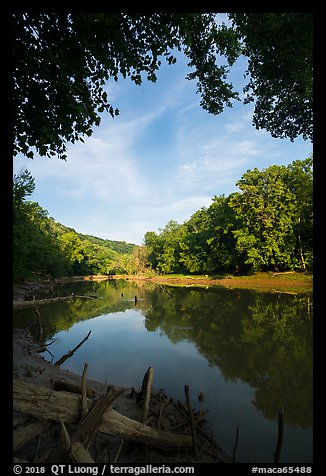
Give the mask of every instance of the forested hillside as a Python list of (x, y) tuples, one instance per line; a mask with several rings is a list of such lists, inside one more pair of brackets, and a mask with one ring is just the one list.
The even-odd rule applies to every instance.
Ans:
[(181, 273), (193, 274), (248, 273), (256, 271), (312, 270), (313, 259), (313, 159), (310, 157), (302, 161), (298, 160), (287, 166), (273, 166), (261, 171), (256, 168), (243, 174), (237, 185), (240, 191), (228, 195), (215, 196), (208, 208), (204, 207), (197, 211), (183, 225), (171, 220), (158, 233), (151, 231), (145, 234), (143, 247), (119, 241), (112, 241), (80, 233), (57, 222), (37, 203), (26, 200), (35, 188), (34, 180), (28, 170), (14, 177), (13, 192), (13, 220), (14, 280), (29, 278), (34, 273), (48, 274), (54, 276), (105, 274), (137, 274), (149, 270), (160, 274)]
[(83, 240), (87, 240), (91, 242), (92, 243), (97, 244), (118, 252), (122, 254), (125, 254), (132, 253), (135, 247), (135, 245), (130, 243), (126, 243), (125, 241), (120, 241), (104, 239), (94, 236), (85, 234), (77, 233), (78, 236)]
[(107, 240), (78, 233), (73, 229), (56, 222), (38, 203), (26, 200), (33, 191), (35, 187), (34, 179), (26, 169), (23, 173), (14, 177), (13, 192), (13, 242), (14, 280), (25, 279), (39, 273), (43, 275), (60, 276), (75, 275), (135, 273), (135, 262), (136, 246), (125, 242)]

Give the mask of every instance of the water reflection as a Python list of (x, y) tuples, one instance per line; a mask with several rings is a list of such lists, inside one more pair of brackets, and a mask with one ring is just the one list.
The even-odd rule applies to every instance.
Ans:
[[(216, 288), (197, 288), (169, 287), (169, 295), (154, 284), (141, 285), (120, 280), (109, 282), (95, 282), (77, 283), (61, 289), (61, 294), (96, 295), (96, 299), (89, 300), (81, 298), (40, 307), (44, 340), (63, 331), (76, 332), (78, 322), (85, 321), (82, 332), (73, 336), (75, 345), (93, 326), (94, 332), (85, 349), (86, 355), (80, 350), (77, 354), (83, 363), (86, 358), (91, 367), (91, 358), (96, 359), (96, 368), (99, 373), (96, 378), (106, 379), (107, 352), (101, 358), (101, 345), (108, 347), (105, 326), (110, 326), (111, 345), (118, 362), (130, 376), (135, 372), (136, 360), (145, 371), (149, 363), (140, 361), (155, 355), (160, 366), (160, 374), (174, 375), (182, 387), (185, 383), (177, 372), (184, 372), (185, 378), (189, 379), (192, 373), (201, 373), (211, 391), (211, 401), (217, 408), (215, 391), (223, 395), (222, 382), (228, 392), (232, 383), (232, 399), (239, 399), (234, 405), (244, 405), (240, 398), (248, 398), (254, 408), (270, 422), (276, 422), (279, 406), (283, 405), (285, 422), (291, 428), (309, 429), (312, 425), (312, 299), (310, 294), (296, 295), (264, 293)], [(14, 322), (15, 327), (29, 327), (37, 340), (38, 328), (34, 310), (15, 313)], [(306, 462), (310, 461), (312, 449), (306, 448)], [(219, 431), (224, 427), (220, 413), (218, 418)], [(257, 415), (251, 414), (246, 425), (257, 419)], [(213, 374), (203, 369), (205, 365), (214, 370)], [(177, 364), (178, 352), (185, 353)], [(143, 322), (137, 320), (136, 316), (143, 316)], [(299, 437), (297, 433), (292, 435), (294, 441)], [(111, 353), (111, 366), (114, 357)], [(274, 448), (269, 448), (271, 455)]]
[[(53, 297), (62, 296), (71, 296), (71, 294), (77, 296), (72, 300), (43, 305), (39, 309), (42, 316), (43, 340), (48, 339), (58, 332), (63, 330), (68, 331), (75, 323), (85, 320), (91, 319), (102, 314), (122, 312), (135, 306), (135, 295), (138, 295), (137, 307), (141, 309), (144, 304), (143, 293), (142, 289), (124, 280), (116, 280), (118, 281), (92, 282), (77, 282), (62, 286), (56, 288)], [(14, 324), (16, 327), (29, 328), (35, 340), (39, 340), (38, 328), (35, 316), (35, 312), (31, 308), (26, 310), (19, 310), (14, 313)], [(86, 299), (81, 296), (97, 296), (93, 299)], [(40, 295), (36, 295), (36, 299), (40, 299), (44, 296)]]
[(306, 295), (292, 296), (281, 294), (257, 293), (245, 291), (235, 291), (210, 289), (205, 291), (198, 289), (194, 290), (176, 289), (171, 300), (154, 300), (151, 309), (146, 312), (146, 328), (153, 331), (159, 328), (175, 343), (184, 340), (192, 341), (198, 350), (207, 360), (211, 366), (218, 366), (222, 372), (225, 379), (233, 381), (240, 379), (256, 389), (254, 404), (268, 419), (277, 419), (278, 407), (283, 404), (286, 413), (285, 420), (293, 426), (308, 427), (312, 425), (312, 344), (311, 297)]

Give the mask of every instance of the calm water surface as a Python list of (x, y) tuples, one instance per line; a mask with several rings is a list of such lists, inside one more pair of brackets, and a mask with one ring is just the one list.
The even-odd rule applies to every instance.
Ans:
[[(165, 287), (169, 294), (154, 284), (141, 285), (119, 280), (115, 281), (77, 283), (60, 287), (56, 294), (97, 295), (98, 299), (76, 299), (72, 302), (62, 302), (40, 307), (44, 340), (52, 338), (56, 341), (49, 348), (54, 357), (44, 352), (44, 358), (55, 361), (78, 344), (91, 329), (91, 336), (62, 367), (81, 375), (85, 361), (88, 365), (88, 377), (114, 385), (139, 388), (144, 374), (150, 365), (154, 370), (154, 388), (162, 388), (176, 399), (184, 400), (184, 385), (189, 384), (193, 408), (207, 410), (208, 425), (215, 439), (224, 450), (232, 454), (237, 427), (240, 431), (236, 457), (239, 462), (273, 462), (277, 436), (277, 418), (279, 406), (283, 405), (285, 422), (283, 444), (280, 462), (285, 463), (312, 463), (312, 294), (292, 295), (281, 293), (260, 293), (244, 290), (233, 290), (220, 287), (201, 288), (191, 287)], [(39, 339), (36, 315), (32, 310), (14, 313), (14, 326), (24, 328), (29, 327), (35, 339)], [(200, 391), (205, 394), (204, 402), (197, 401)], [(135, 306), (135, 295), (139, 299)]]

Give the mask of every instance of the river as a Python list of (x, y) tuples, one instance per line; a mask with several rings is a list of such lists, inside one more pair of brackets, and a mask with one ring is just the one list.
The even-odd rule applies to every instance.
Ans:
[[(163, 389), (176, 399), (184, 400), (184, 385), (189, 384), (193, 408), (207, 411), (207, 426), (220, 446), (231, 455), (238, 430), (239, 434), (236, 455), (237, 462), (273, 463), (277, 439), (278, 413), (281, 405), (284, 411), (284, 434), (280, 463), (311, 463), (313, 459), (313, 443), (312, 426), (313, 398), (312, 293), (299, 294), (273, 293), (211, 287), (204, 288), (196, 287), (159, 286), (155, 284), (135, 283), (123, 280), (113, 280), (100, 282), (88, 281), (61, 286), (54, 290), (55, 295), (78, 295), (97, 296), (93, 299), (76, 298), (72, 301), (54, 303), (39, 307), (42, 325), (42, 341), (54, 341), (43, 355), (45, 359), (54, 362), (74, 347), (91, 331), (90, 338), (61, 367), (81, 375), (85, 362), (88, 362), (88, 377), (114, 385), (139, 388), (146, 371), (150, 365), (154, 370), (154, 387)], [(35, 311), (31, 309), (14, 312), (14, 326), (31, 330), (36, 341), (40, 338)], [(204, 394), (204, 400), (197, 397)]]

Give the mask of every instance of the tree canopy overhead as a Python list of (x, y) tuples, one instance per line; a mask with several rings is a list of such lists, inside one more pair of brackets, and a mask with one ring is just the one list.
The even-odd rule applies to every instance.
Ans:
[(238, 13), (228, 14), (230, 22), (221, 24), (217, 13), (72, 13), (16, 12), (13, 16), (14, 49), (13, 76), (14, 155), (21, 153), (32, 159), (35, 151), (42, 156), (57, 156), (65, 160), (66, 144), (91, 135), (94, 127), (100, 124), (100, 114), (106, 111), (113, 117), (120, 113), (111, 102), (104, 87), (109, 79), (117, 81), (121, 75), (140, 85), (144, 79), (155, 82), (157, 72), (164, 57), (170, 65), (176, 62), (175, 50), (183, 51), (189, 60), (190, 73), (186, 77), (197, 81), (197, 89), (201, 96), (201, 106), (210, 113), (218, 114), (240, 97), (241, 91), (235, 91), (228, 79), (228, 72), (238, 57), (244, 54), (248, 59), (248, 83), (245, 88), (246, 102), (255, 101), (253, 123), (256, 128), (268, 130), (274, 137), (287, 137), (292, 140), (299, 136), (312, 140), (312, 13)]

